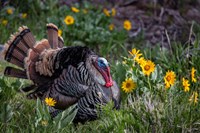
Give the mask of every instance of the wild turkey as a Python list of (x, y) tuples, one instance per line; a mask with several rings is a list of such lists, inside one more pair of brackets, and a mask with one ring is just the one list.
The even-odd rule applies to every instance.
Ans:
[(53, 24), (47, 24), (47, 28), (48, 40), (44, 39), (38, 42), (37, 43), (35, 39), (28, 27), (24, 26), (20, 27), (18, 32), (11, 36), (9, 41), (5, 44), (5, 48), (4, 52), (5, 56), (4, 59), (9, 62), (18, 66), (20, 68), (6, 67), (4, 73), (5, 75), (20, 78), (32, 80), (33, 84), (22, 89), (30, 94), (27, 95), (28, 98), (33, 99), (39, 98), (43, 100), (48, 97), (55, 99), (56, 103), (54, 107), (50, 109), (51, 116), (56, 116), (58, 112), (63, 110), (76, 103), (77, 103), (78, 112), (75, 117), (75, 121), (83, 121), (93, 120), (97, 118), (97, 109), (99, 105), (104, 105), (113, 99), (114, 103), (114, 108), (119, 108), (120, 96), (120, 92), (118, 87), (115, 81), (113, 81), (110, 72), (109, 64), (105, 58), (99, 56), (94, 52), (87, 47), (77, 46), (63, 47), (64, 43), (62, 37), (58, 36), (58, 28)]

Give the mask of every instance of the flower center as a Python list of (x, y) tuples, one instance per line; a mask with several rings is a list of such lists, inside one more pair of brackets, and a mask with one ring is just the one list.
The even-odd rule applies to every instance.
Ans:
[(147, 72), (150, 68), (150, 66), (149, 65), (145, 65), (144, 68)]
[(126, 86), (126, 88), (130, 88), (131, 84), (129, 83), (127, 83)]
[(168, 80), (166, 81), (168, 81), (172, 80), (171, 79), (170, 75), (169, 77), (168, 75), (166, 79)]
[(66, 20), (70, 23), (71, 21), (71, 19)]

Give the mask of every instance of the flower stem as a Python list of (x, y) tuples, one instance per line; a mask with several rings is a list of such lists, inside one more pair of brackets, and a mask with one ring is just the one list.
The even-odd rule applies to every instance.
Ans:
[(151, 92), (152, 90), (150, 82), (150, 79), (148, 75), (148, 83), (150, 90)]

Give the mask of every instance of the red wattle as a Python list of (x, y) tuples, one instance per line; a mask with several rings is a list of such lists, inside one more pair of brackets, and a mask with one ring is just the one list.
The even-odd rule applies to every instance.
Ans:
[(107, 82), (105, 85), (107, 88), (112, 86), (114, 84), (111, 82)]

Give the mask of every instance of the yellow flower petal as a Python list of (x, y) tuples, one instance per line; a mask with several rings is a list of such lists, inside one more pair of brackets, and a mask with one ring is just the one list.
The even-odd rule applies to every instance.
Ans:
[(62, 36), (62, 30), (60, 29), (58, 29), (58, 36)]
[(139, 58), (135, 58), (135, 60), (139, 65), (143, 64), (146, 60), (145, 61), (144, 57), (137, 57)]
[(4, 20), (6, 19), (2, 20), (1, 24), (2, 23), (5, 27), (8, 23), (8, 20)]
[(109, 30), (112, 31), (114, 28), (114, 24), (110, 24), (109, 26)]
[(133, 50), (128, 52), (133, 56), (137, 55), (138, 53), (139, 55), (140, 50), (138, 50), (135, 48), (133, 49), (131, 49)]
[(76, 13), (80, 12), (80, 10), (79, 9), (75, 7), (71, 7), (71, 10)]
[(189, 87), (190, 85), (188, 80), (184, 78), (182, 78), (182, 84), (184, 88), (185, 93), (186, 92), (189, 92), (190, 88)]
[(27, 17), (27, 13), (22, 13), (22, 18), (26, 18)]
[(111, 9), (112, 12), (112, 16), (115, 16), (116, 14), (116, 9), (114, 8)]
[(13, 9), (12, 8), (8, 8), (7, 10), (7, 14), (13, 14)]
[(192, 82), (196, 83), (197, 81), (196, 77), (195, 79), (195, 74), (196, 70), (193, 66), (192, 68), (191, 73)]
[(109, 11), (108, 10), (104, 8), (103, 11), (105, 15), (109, 17), (110, 15)]
[(138, 50), (135, 48), (133, 49), (131, 49), (133, 50), (128, 52), (133, 56), (133, 59), (139, 64), (140, 64), (145, 61), (144, 57), (140, 57), (143, 55), (140, 53), (140, 50)]

